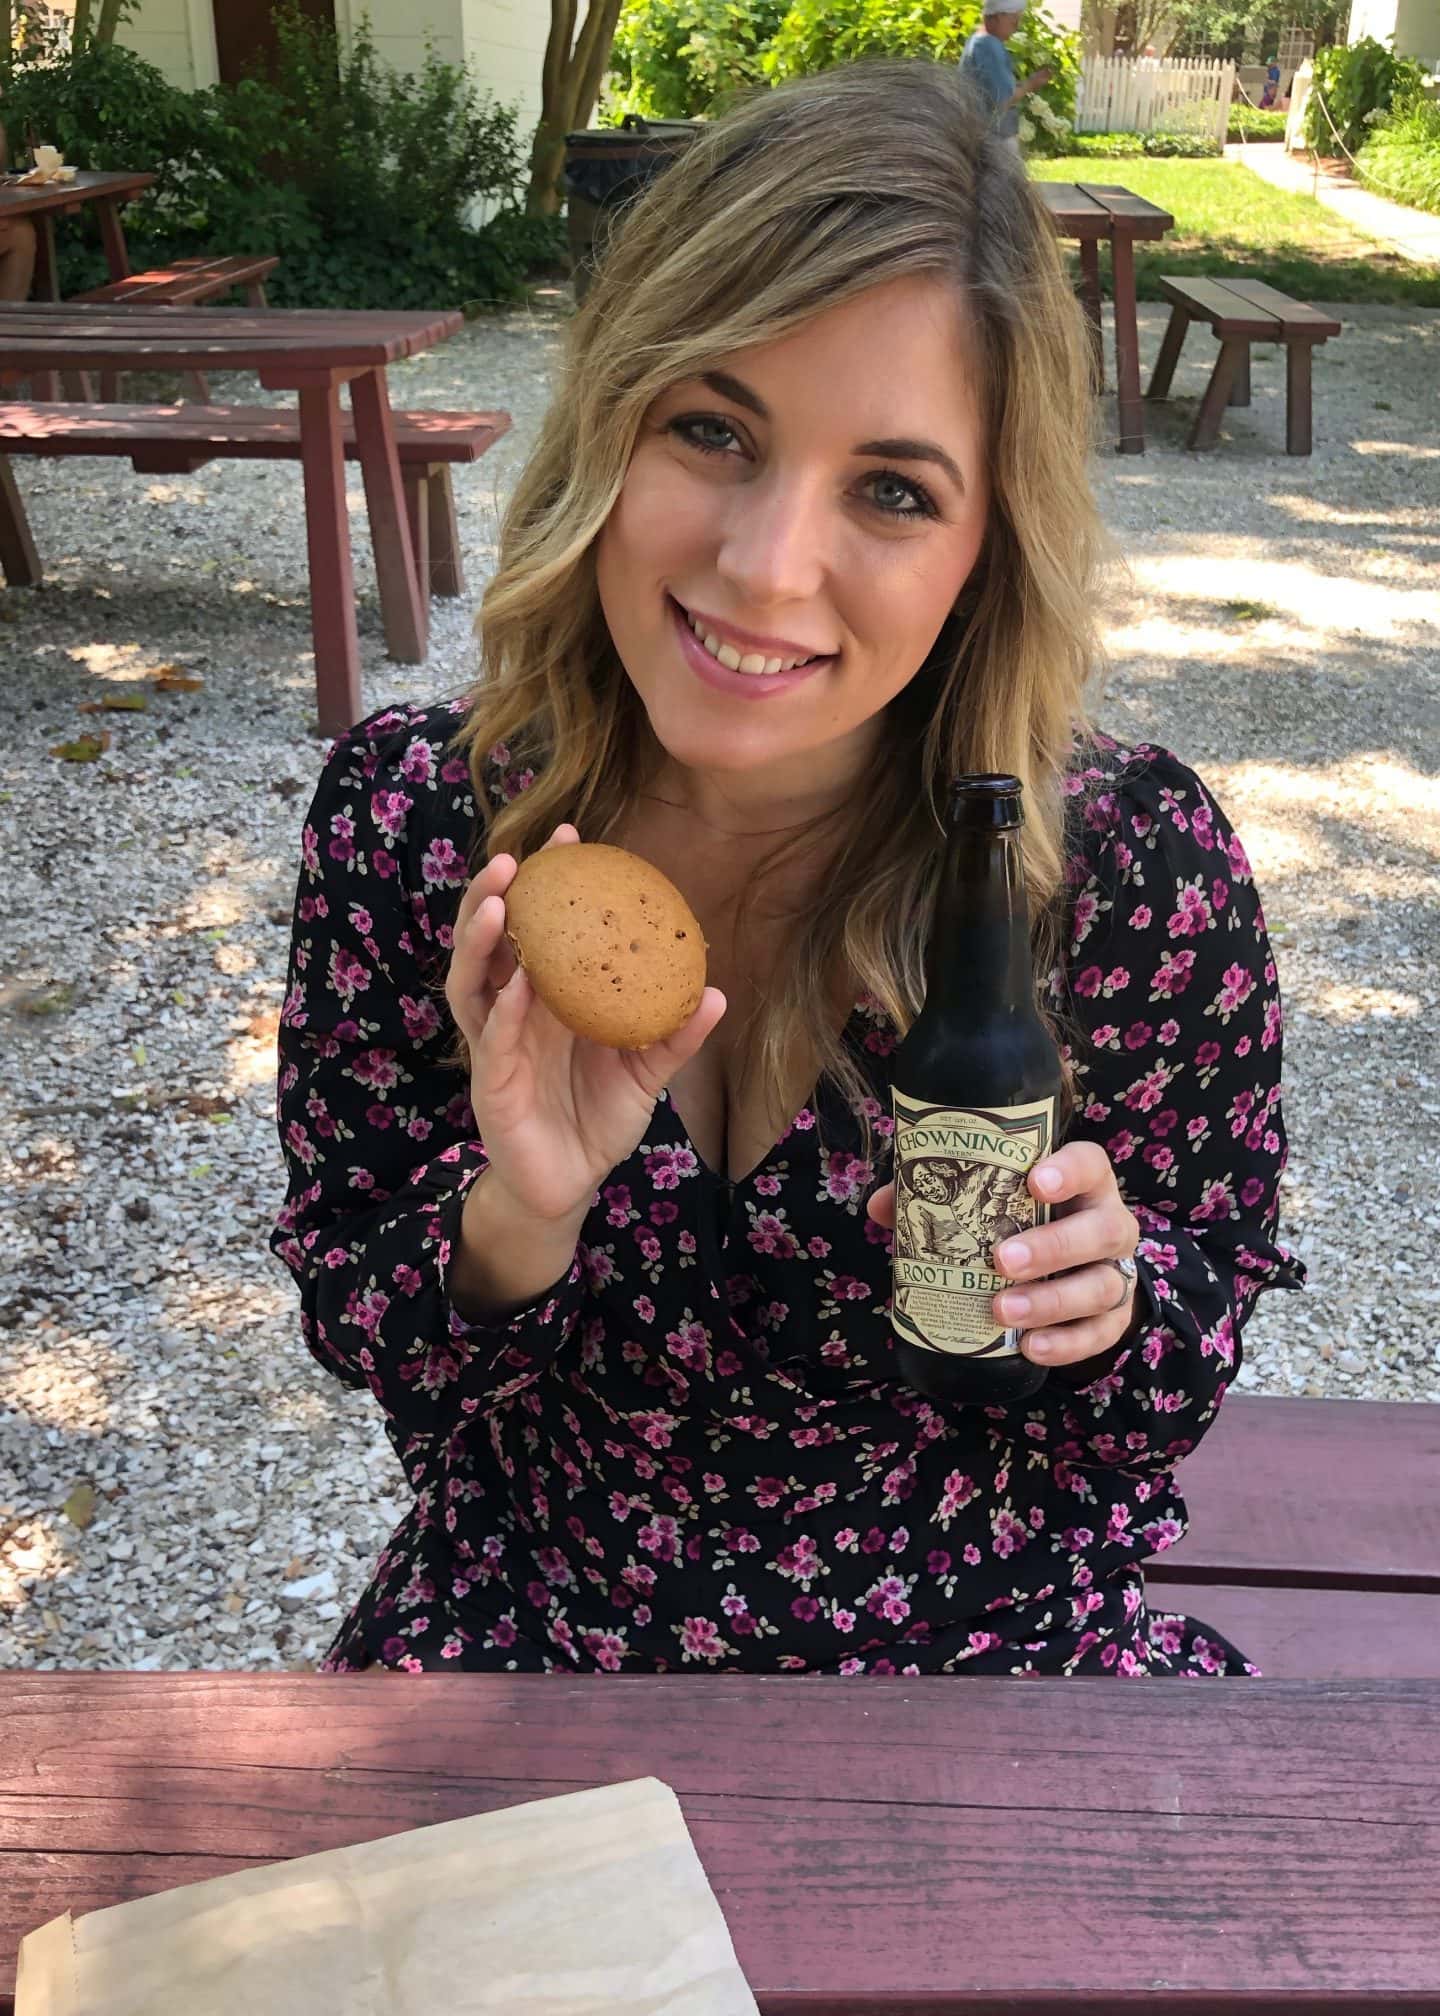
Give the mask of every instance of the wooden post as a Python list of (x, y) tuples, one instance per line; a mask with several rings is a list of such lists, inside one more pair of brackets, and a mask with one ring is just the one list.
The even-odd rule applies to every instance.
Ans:
[(436, 463), (429, 468), (428, 497), (428, 525), (431, 591), (436, 595), (450, 597), (463, 595), (465, 588), (462, 557), (450, 467)]
[(1171, 315), (1154, 368), (1146, 397), (1158, 401), (1167, 397), (1191, 319), (1185, 308), (1177, 303), (1172, 306)]
[(429, 470), (415, 465), (406, 465), (403, 470), (403, 478), (406, 512), (421, 595), (428, 596), (431, 591), (431, 557), (428, 502)]
[(1081, 238), (1078, 243), (1081, 274), (1080, 298), (1086, 314), (1092, 343), (1094, 385), (1097, 393), (1103, 393), (1105, 380), (1103, 347), (1102, 294), (1099, 265), (1099, 241), (1092, 238)]
[(131, 269), (121, 221), (118, 201), (108, 198), (96, 201), (101, 237), (111, 281), (117, 282), (130, 277)]
[(1143, 413), (1140, 384), (1133, 241), (1117, 219), (1112, 225), (1112, 282), (1119, 428), (1118, 453), (1139, 454), (1144, 452)]
[(322, 736), (337, 736), (358, 721), (362, 713), (359, 665), (338, 383), (326, 372), (320, 382), (302, 385), (298, 397), (306, 510), (319, 726)]
[(1287, 341), (1287, 455), (1309, 455), (1312, 451), (1312, 364), (1313, 344), (1290, 337)]
[(1247, 347), (1244, 339), (1228, 339), (1222, 341), (1215, 366), (1190, 436), (1188, 445), (1193, 451), (1215, 446), (1231, 383), (1241, 350)]
[(350, 394), (357, 446), (364, 480), (388, 656), (401, 663), (423, 663), (426, 654), (428, 623), (428, 583), (423, 585), (417, 573), (383, 368), (365, 371), (351, 381)]
[(42, 569), (9, 457), (0, 454), (0, 570), (11, 587), (38, 587), (42, 579)]
[(1251, 350), (1248, 341), (1238, 345), (1238, 353), (1227, 402), (1230, 407), (1248, 407), (1251, 403)]

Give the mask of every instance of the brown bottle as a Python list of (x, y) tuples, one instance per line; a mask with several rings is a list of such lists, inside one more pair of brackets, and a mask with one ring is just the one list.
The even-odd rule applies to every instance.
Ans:
[(992, 1270), (993, 1247), (1050, 1215), (1028, 1192), (1026, 1173), (1054, 1147), (1063, 1076), (1058, 1053), (1036, 1003), (1021, 843), (1021, 784), (1012, 776), (959, 777), (951, 787), (945, 855), (927, 963), (924, 1007), (894, 1055), (892, 1072), (896, 1197), (892, 1318), (900, 1373), (927, 1397), (954, 1402), (1009, 1403), (1036, 1391), (1047, 1373), (1019, 1351), (1019, 1332), (998, 1325), (991, 1303), (1006, 1281)]

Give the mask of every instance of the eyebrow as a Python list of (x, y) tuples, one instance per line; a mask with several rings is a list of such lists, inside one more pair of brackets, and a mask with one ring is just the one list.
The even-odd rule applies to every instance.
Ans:
[[(859, 443), (852, 452), (858, 455), (883, 457), (896, 460), (929, 462), (942, 468), (961, 493), (965, 493), (965, 484), (959, 467), (947, 451), (935, 443), (916, 438), (894, 437)], [(711, 370), (700, 374), (701, 381), (718, 394), (745, 408), (760, 418), (768, 420), (772, 415), (758, 395), (742, 381), (723, 371)]]

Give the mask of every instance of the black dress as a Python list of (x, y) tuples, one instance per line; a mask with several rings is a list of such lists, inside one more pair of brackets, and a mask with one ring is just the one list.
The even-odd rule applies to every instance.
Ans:
[[(1301, 1285), (1303, 1269), (1274, 1239), (1277, 1179), (1284, 1165), (1280, 1005), (1259, 902), (1242, 845), (1195, 775), (1164, 750), (1098, 739), (1076, 746), (1069, 951), (1056, 983), (1089, 1038), (1073, 1058), (1084, 1095), (1071, 1133), (1102, 1144), (1144, 1229), (1139, 1275), (1146, 1319), (1130, 1347), (1008, 1408), (928, 1403), (895, 1376), (888, 1314), (890, 1239), (865, 1216), (865, 1199), (889, 1174), (888, 1065), (897, 1033), (874, 1001), (858, 1001), (846, 1034), (873, 1085), (874, 1167), (861, 1160), (857, 1114), (824, 1084), (753, 1173), (733, 1186), (703, 1164), (664, 1095), (642, 1144), (597, 1193), (569, 1276), (509, 1323), (467, 1325), (448, 1305), (445, 1277), (465, 1191), (485, 1164), (462, 1076), (445, 1059), (453, 1038), (442, 982), (476, 817), (467, 763), (447, 750), (465, 705), (384, 712), (341, 739), (328, 761), (307, 821), (281, 1041), (280, 1125), (291, 1185), (272, 1242), (299, 1280), (304, 1340), (326, 1370), (374, 1395), (415, 1497), (325, 1659), (325, 1668), (896, 1673), (1242, 1673), (1256, 1670), (1214, 1631), (1146, 1608), (1140, 1562), (1177, 1541), (1186, 1521), (1173, 1467), (1207, 1429), (1240, 1362), (1240, 1326), (1260, 1288)], [(492, 753), (488, 785), (499, 802), (529, 783), (502, 748)]]

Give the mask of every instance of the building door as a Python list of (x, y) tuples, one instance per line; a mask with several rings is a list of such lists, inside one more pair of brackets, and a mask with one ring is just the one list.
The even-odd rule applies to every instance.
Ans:
[[(235, 82), (254, 71), (271, 72), (278, 51), (273, 17), (277, 0), (212, 0), (220, 77), (225, 83)], [(334, 0), (299, 0), (301, 14), (333, 30), (335, 24)]]

